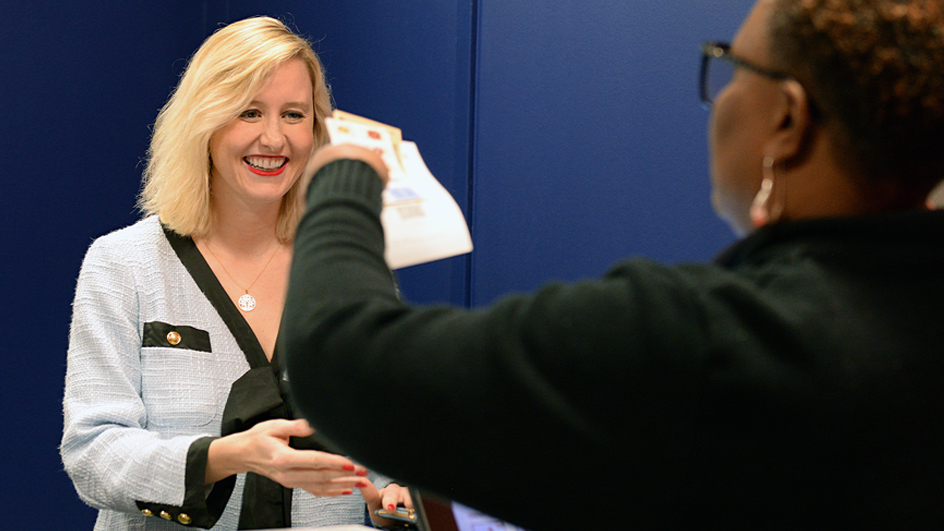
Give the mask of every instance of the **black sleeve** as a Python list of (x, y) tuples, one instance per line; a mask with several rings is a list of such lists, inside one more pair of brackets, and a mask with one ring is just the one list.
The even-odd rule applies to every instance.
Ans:
[[(292, 396), (298, 411), (342, 450), (379, 472), (528, 527), (594, 527), (592, 518), (612, 513), (613, 499), (601, 492), (601, 480), (620, 490), (629, 478), (612, 476), (613, 471), (639, 470), (639, 486), (634, 502), (645, 505), (648, 492), (672, 489), (685, 462), (678, 449), (688, 443), (697, 398), (688, 388), (693, 372), (682, 367), (669, 367), (662, 378), (652, 377), (671, 356), (648, 358), (632, 355), (651, 347), (649, 329), (673, 320), (656, 306), (671, 308), (686, 301), (664, 300), (662, 285), (674, 283), (670, 273), (656, 273), (630, 289), (618, 277), (571, 285), (551, 284), (534, 294), (509, 297), (487, 308), (473, 311), (447, 306), (411, 307), (399, 300), (384, 258), (384, 236), (380, 216), (382, 183), (367, 164), (345, 160), (327, 165), (313, 178), (307, 208), (296, 237), (289, 292), (281, 326), (280, 349), (285, 355)], [(522, 497), (522, 490), (533, 486), (543, 493), (559, 485), (566, 493), (570, 522), (547, 508), (555, 502), (538, 492)], [(665, 335), (679, 345), (674, 352), (694, 352), (697, 340), (677, 330)], [(646, 312), (627, 316), (635, 297)], [(411, 423), (412, 413), (422, 411), (423, 424)]]
[(137, 501), (137, 506), (144, 515), (161, 518), (179, 523), (186, 526), (202, 528), (211, 528), (222, 514), (234, 489), (237, 476), (231, 476), (215, 483), (208, 494), (205, 479), (209, 445), (216, 438), (206, 437), (194, 441), (188, 451), (185, 479), (186, 487), (184, 502), (181, 506), (177, 506)]

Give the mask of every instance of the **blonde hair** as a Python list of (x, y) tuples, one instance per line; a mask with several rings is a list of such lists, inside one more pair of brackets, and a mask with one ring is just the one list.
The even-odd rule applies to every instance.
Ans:
[[(138, 205), (145, 215), (157, 214), (165, 225), (181, 235), (203, 237), (209, 232), (213, 219), (210, 204), (210, 169), (209, 144), (211, 136), (238, 116), (262, 87), (270, 74), (286, 61), (298, 58), (307, 64), (313, 87), (314, 119), (314, 144), (316, 148), (326, 143), (328, 139), (324, 119), (332, 113), (331, 99), (320, 62), (308, 41), (294, 33), (278, 20), (267, 17), (252, 17), (225, 26), (206, 39), (191, 59), (179, 83), (158, 115), (154, 127)], [(303, 209), (304, 192), (299, 178), (283, 199), (277, 226), (277, 237), (284, 242), (291, 241)]]

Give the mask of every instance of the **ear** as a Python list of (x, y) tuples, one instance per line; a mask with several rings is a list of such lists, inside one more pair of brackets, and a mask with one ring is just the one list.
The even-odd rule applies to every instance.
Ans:
[(773, 119), (774, 132), (769, 141), (765, 152), (779, 161), (789, 160), (801, 155), (808, 147), (808, 143), (811, 139), (813, 123), (812, 112), (809, 99), (806, 91), (800, 83), (792, 79), (788, 79), (781, 82), (781, 90)]

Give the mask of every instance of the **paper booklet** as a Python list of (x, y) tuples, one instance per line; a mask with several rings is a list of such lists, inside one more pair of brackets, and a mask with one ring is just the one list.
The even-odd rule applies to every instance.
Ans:
[(415, 143), (402, 140), (401, 131), (397, 128), (342, 111), (335, 110), (332, 118), (327, 118), (326, 123), (332, 144), (353, 144), (372, 149), (380, 155), (389, 169), (389, 181), (383, 194), (383, 206), (381, 221), (384, 228), (386, 249), (385, 259), (392, 270), (472, 252), (472, 243), (464, 216), (453, 198), (428, 170)]

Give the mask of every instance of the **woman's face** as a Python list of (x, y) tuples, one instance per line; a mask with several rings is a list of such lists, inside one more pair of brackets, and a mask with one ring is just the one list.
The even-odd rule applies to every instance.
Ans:
[(278, 67), (238, 117), (212, 135), (209, 145), (212, 163), (211, 188), (214, 204), (218, 207), (232, 207), (252, 209), (263, 207), (279, 207), (284, 196), (301, 175), (311, 155), (314, 143), (314, 108), (312, 98), (312, 85), (306, 64), (300, 59), (292, 59)]
[[(740, 236), (753, 229), (749, 214), (750, 204), (760, 187), (764, 144), (776, 124), (769, 111), (777, 94), (778, 82), (744, 68), (735, 68), (731, 82), (718, 94), (713, 104), (708, 136), (711, 159), (712, 202), (715, 210)], [(768, 0), (758, 0), (732, 42), (731, 50), (734, 55), (761, 66), (769, 66), (767, 22), (772, 2)]]

